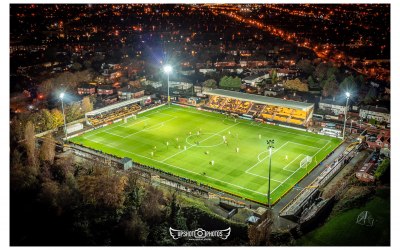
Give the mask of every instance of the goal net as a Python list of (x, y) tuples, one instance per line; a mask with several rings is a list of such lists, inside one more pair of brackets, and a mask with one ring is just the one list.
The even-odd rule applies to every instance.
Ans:
[(301, 159), (300, 166), (302, 168), (303, 168), (307, 167), (310, 162), (311, 164), (312, 158), (311, 156), (306, 156), (302, 161)]
[(132, 115), (124, 118), (124, 123), (127, 123), (129, 118), (131, 118), (132, 117), (135, 121), (137, 119), (136, 115)]

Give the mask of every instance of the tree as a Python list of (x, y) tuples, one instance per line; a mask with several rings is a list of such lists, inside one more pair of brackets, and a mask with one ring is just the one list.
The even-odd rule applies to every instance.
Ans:
[(338, 93), (339, 89), (336, 79), (334, 75), (333, 75), (327, 79), (328, 80), (323, 81), (323, 88), (322, 95), (325, 97), (330, 96), (334, 96)]
[(271, 82), (272, 84), (276, 84), (278, 77), (277, 78), (277, 73), (276, 69), (273, 69), (271, 72)]
[(62, 125), (63, 125), (64, 121), (63, 115), (61, 111), (60, 110), (55, 108), (51, 110), (51, 114), (53, 118), (52, 122), (53, 120), (52, 128), (56, 128)]
[(318, 88), (319, 86), (319, 84), (315, 83), (315, 82), (312, 76), (311, 75), (307, 78), (307, 82), (310, 88)]
[(241, 85), (241, 79), (238, 77), (232, 78), (234, 77), (229, 76), (225, 76), (221, 78), (219, 85), (221, 88), (230, 89), (239, 89)]
[(89, 112), (93, 110), (93, 105), (90, 99), (91, 98), (87, 96), (83, 98), (82, 103), (82, 111), (85, 113)]
[(213, 79), (210, 79), (206, 80), (203, 84), (203, 86), (209, 88), (213, 88), (211, 89), (217, 88), (217, 82)]
[(165, 203), (163, 196), (163, 194), (161, 190), (153, 187), (154, 186), (149, 186), (146, 191), (147, 191), (143, 200), (140, 207), (140, 211), (144, 219), (148, 222), (152, 224), (156, 224), (161, 222), (163, 213), (161, 204)]
[(70, 122), (75, 120), (81, 117), (83, 113), (82, 112), (82, 108), (80, 104), (78, 103), (73, 103), (73, 104), (66, 107), (65, 108), (65, 113), (67, 122)]
[(389, 158), (385, 158), (378, 167), (374, 174), (375, 178), (379, 181), (381, 181), (387, 172), (390, 167), (390, 160)]
[(339, 72), (338, 68), (334, 67), (331, 62), (325, 63), (321, 62), (315, 69), (314, 73), (313, 74), (314, 80), (315, 80), (320, 83), (321, 87), (323, 87), (323, 86), (322, 82), (325, 80), (330, 78), (333, 77), (337, 78), (339, 73)]
[(50, 132), (43, 138), (43, 141), (40, 152), (40, 157), (42, 161), (45, 161), (50, 163), (51, 164), (55, 163), (54, 162), (55, 152), (55, 142), (53, 137)]
[(20, 116), (15, 116), (11, 119), (10, 124), (10, 141), (13, 142), (18, 142), (18, 141), (23, 139), (24, 137), (25, 123), (21, 118), (20, 120)]
[(327, 72), (329, 68), (328, 64), (321, 62), (315, 69), (315, 70), (313, 74), (314, 78), (315, 79), (319, 82), (323, 81), (326, 78)]
[(79, 71), (74, 73), (68, 72), (64, 72), (57, 75), (56, 77), (48, 79), (42, 82), (39, 87), (39, 92), (44, 94), (47, 95), (52, 92), (54, 91), (52, 90), (62, 86), (65, 89), (75, 89), (79, 83), (86, 82), (88, 82), (92, 80), (92, 74), (90, 70), (82, 70), (84, 71)]
[(24, 135), (24, 140), (28, 158), (28, 160), (30, 164), (34, 164), (35, 162), (36, 157), (35, 142), (35, 128), (32, 122), (30, 121), (28, 121), (25, 128)]
[(78, 178), (78, 187), (83, 198), (84, 202), (85, 202), (94, 206), (102, 206), (111, 208), (116, 209), (121, 209), (124, 203), (126, 197), (124, 191), (128, 180), (126, 176), (122, 174), (117, 173), (112, 169), (107, 167), (101, 166), (104, 164), (98, 163), (88, 164), (89, 169), (89, 173)]
[(330, 65), (331, 64), (328, 64), (328, 68), (326, 74), (326, 78), (332, 77), (333, 76), (337, 77), (338, 72), (339, 74), (339, 69), (335, 67)]
[(58, 198), (60, 195), (60, 186), (57, 182), (50, 179), (47, 179), (42, 183), (41, 192), (39, 195), (39, 199), (44, 203), (47, 204), (52, 208), (58, 208)]
[(372, 87), (370, 87), (368, 92), (364, 99), (364, 101), (367, 105), (368, 104), (375, 102), (377, 97), (377, 93), (376, 88)]
[(306, 59), (302, 60), (301, 60), (296, 64), (297, 68), (298, 68), (302, 71), (308, 75), (310, 75), (314, 72), (315, 68), (312, 64), (310, 60)]
[(124, 225), (124, 235), (127, 240), (127, 244), (130, 245), (144, 245), (150, 232), (149, 227), (141, 218), (141, 216), (136, 213), (134, 213), (131, 219), (125, 222)]
[(39, 113), (42, 118), (43, 124), (37, 124), (42, 131), (46, 131), (54, 128), (54, 120), (53, 116), (49, 110), (47, 109), (41, 109), (39, 112)]
[(350, 92), (354, 93), (355, 92), (357, 88), (357, 84), (353, 76), (347, 76), (340, 84), (340, 90), (343, 92)]
[(284, 88), (298, 91), (307, 92), (309, 89), (307, 84), (302, 82), (297, 78), (293, 80), (288, 80), (283, 83)]
[(361, 85), (365, 84), (365, 79), (363, 75), (357, 75), (357, 78), (356, 76), (355, 80), (358, 86), (363, 86)]
[(78, 71), (82, 69), (82, 65), (80, 63), (76, 62), (72, 64), (71, 69), (75, 71)]
[(33, 188), (37, 183), (37, 179), (38, 169), (33, 166), (24, 164), (23, 159), (22, 153), (15, 149), (11, 152), (10, 160), (11, 158), (10, 177), (10, 183), (11, 183), (10, 187), (11, 191), (24, 190), (28, 190)]
[(232, 79), (232, 88), (236, 88), (239, 89), (241, 87), (242, 83), (242, 79), (238, 77), (236, 77)]

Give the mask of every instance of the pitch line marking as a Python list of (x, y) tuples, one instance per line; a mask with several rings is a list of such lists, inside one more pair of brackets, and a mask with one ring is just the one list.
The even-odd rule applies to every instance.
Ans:
[(293, 160), (282, 169), (284, 170), (292, 172), (294, 172), (296, 171), (288, 170), (286, 168), (301, 156), (304, 154), (301, 154), (299, 155)]
[(302, 146), (303, 147), (315, 148), (319, 149), (321, 147), (317, 147), (306, 145), (304, 144), (291, 141), (289, 142), (291, 143)]
[[(105, 132), (118, 127), (125, 127), (123, 128), (129, 127), (136, 124), (144, 122), (145, 120), (149, 120), (152, 119), (148, 116), (152, 114), (148, 114), (143, 116), (137, 117), (142, 120), (140, 121), (135, 122), (131, 123), (130, 121), (129, 125), (125, 125), (125, 123), (115, 126), (113, 126), (117, 123), (114, 123), (108, 126), (112, 126), (108, 128), (107, 128), (103, 130), (101, 129), (105, 127), (99, 128), (95, 129), (97, 130), (102, 130), (95, 133), (93, 133), (89, 135), (85, 136), (85, 138), (94, 136), (94, 135)], [(93, 132), (91, 131), (90, 131), (86, 133)]]
[[(278, 131), (283, 133), (292, 134), (299, 136), (307, 137), (310, 138), (315, 139), (314, 137), (307, 135), (294, 133), (292, 132), (284, 131), (268, 127), (262, 126), (261, 122), (259, 125), (254, 125), (250, 123), (242, 123), (248, 125), (255, 127), (259, 127), (263, 129), (272, 130)], [(202, 114), (201, 111), (195, 112), (191, 111), (181, 108), (180, 110), (187, 112), (196, 114), (200, 115), (207, 116), (215, 118), (219, 118), (218, 116), (214, 116), (205, 114)], [(320, 140), (329, 141), (330, 143), (330, 140), (321, 138), (317, 138)]]
[[(167, 120), (160, 122), (151, 126), (147, 128), (142, 129), (138, 131), (128, 135), (122, 138), (127, 138), (134, 135), (139, 133), (141, 132), (148, 131), (152, 129), (152, 127), (159, 126), (161, 127), (165, 125), (162, 124), (172, 120), (176, 119), (176, 117), (172, 117), (174, 118), (171, 118)], [(157, 129), (160, 127), (155, 128)]]
[[(128, 136), (123, 136), (110, 132), (109, 133), (107, 129), (107, 131), (102, 131), (105, 133), (109, 134), (122, 138), (126, 138), (138, 133), (145, 131), (148, 131), (154, 129), (158, 129), (160, 127), (164, 126), (163, 123), (174, 119), (176, 118), (172, 118), (168, 120), (166, 120), (166, 121), (155, 124), (147, 128), (142, 129), (134, 133), (130, 134), (126, 135)], [(158, 127), (155, 126), (160, 126)], [(155, 128), (152, 127), (157, 127)]]
[[(271, 194), (283, 184), (292, 176), (300, 169), (302, 168), (300, 167), (296, 170), (284, 180), (282, 184), (278, 185), (276, 188), (272, 190)], [(330, 143), (331, 142), (327, 142), (324, 146), (317, 151), (312, 157), (312, 158), (322, 150), (326, 145)]]
[[(256, 174), (248, 172), (249, 173), (245, 173), (248, 174), (253, 175), (261, 178), (268, 179), (270, 178)], [(276, 181), (274, 182), (282, 183), (282, 181), (279, 181), (271, 178), (271, 181)]]
[(124, 128), (127, 128), (132, 126), (143, 122), (151, 119), (152, 118), (146, 118), (148, 117), (141, 119), (142, 118), (138, 118), (142, 120), (135, 122), (131, 123), (124, 125), (126, 124), (120, 125), (120, 126)]
[[(205, 147), (215, 147), (223, 144), (223, 142), (224, 144), (223, 139), (220, 139), (223, 141), (219, 143), (214, 145), (206, 146), (195, 145), (195, 144), (188, 142), (188, 138), (195, 136), (197, 135), (189, 135), (186, 139), (186, 143), (190, 145), (190, 146)], [(204, 135), (208, 134), (213, 135), (218, 135), (215, 133), (201, 133)], [(220, 134), (219, 136), (222, 138), (222, 136)]]
[[(200, 143), (205, 141), (217, 135), (218, 135), (223, 132), (239, 124), (240, 123), (237, 123), (233, 125), (220, 131), (219, 132), (212, 135), (198, 142)], [(192, 145), (185, 150), (179, 151), (176, 153), (162, 160), (161, 162), (164, 162), (169, 159), (181, 153), (186, 151), (195, 146), (197, 145)]]
[(109, 134), (122, 138), (126, 138), (125, 137), (111, 132), (105, 131), (103, 132)]
[[(259, 161), (251, 167), (246, 170), (245, 173), (247, 173), (252, 169), (262, 162), (266, 159), (269, 158), (269, 155), (265, 157), (260, 161)], [(279, 147), (279, 148), (274, 151), (273, 151), (271, 155), (272, 155), (278, 151), (289, 142), (286, 142)], [(262, 153), (266, 152), (268, 151), (264, 151), (260, 153), (259, 156)]]
[[(257, 193), (261, 195), (266, 195), (262, 193), (258, 191), (257, 191), (241, 186), (212, 177), (205, 175), (189, 170), (173, 165), (168, 163), (162, 162), (158, 160), (153, 159), (139, 154), (132, 152), (119, 148), (112, 146), (108, 144), (107, 147), (115, 148), (115, 149), (131, 154), (157, 162), (163, 164), (191, 173), (197, 175), (211, 179), (229, 185), (248, 191)], [(92, 141), (97, 143), (101, 143), (102, 142), (97, 142), (94, 140), (89, 139), (87, 140)]]

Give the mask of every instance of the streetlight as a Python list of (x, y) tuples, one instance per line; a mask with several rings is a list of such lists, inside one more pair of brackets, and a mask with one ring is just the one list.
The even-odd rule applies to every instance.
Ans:
[(348, 92), (345, 93), (346, 97), (346, 101), (345, 112), (344, 124), (343, 131), (343, 141), (345, 138), (345, 131), (347, 118), (348, 102), (351, 94)]
[(352, 133), (352, 129), (353, 119), (349, 120), (351, 121), (350, 132), (351, 135)]
[(168, 104), (170, 104), (169, 86), (169, 75), (172, 71), (172, 67), (170, 65), (166, 65), (165, 67), (164, 65), (164, 71), (167, 75), (167, 86)]
[(67, 135), (66, 122), (65, 113), (64, 111), (63, 100), (65, 93), (63, 92), (61, 93), (60, 93), (59, 97), (61, 100), (62, 108), (64, 123), (64, 127), (65, 139), (67, 139)]
[(271, 166), (272, 150), (274, 147), (274, 140), (267, 140), (267, 144), (269, 149), (269, 167), (268, 184), (268, 206), (270, 210), (271, 208), (270, 201), (270, 197), (271, 193), (270, 192), (271, 176)]

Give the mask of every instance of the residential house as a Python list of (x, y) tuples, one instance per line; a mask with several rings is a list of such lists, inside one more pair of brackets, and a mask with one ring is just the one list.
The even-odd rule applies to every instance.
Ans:
[(367, 105), (360, 108), (359, 116), (363, 118), (364, 119), (374, 119), (380, 122), (383, 122), (390, 123), (390, 113), (388, 109), (383, 107), (374, 106), (368, 105)]
[(170, 88), (176, 88), (182, 90), (186, 90), (192, 87), (193, 85), (194, 84), (187, 82), (189, 81), (183, 80), (170, 80), (169, 83)]
[(95, 94), (96, 90), (94, 85), (86, 83), (85, 83), (78, 85), (77, 93), (80, 95), (91, 95)]
[(375, 138), (371, 139), (369, 139), (365, 142), (368, 144), (369, 148), (375, 149), (380, 148), (386, 148), (390, 149), (390, 130), (388, 129), (382, 129), (377, 136), (375, 141)]
[[(338, 101), (334, 98), (332, 99), (325, 99), (320, 101), (319, 104), (319, 109), (326, 111), (330, 111), (336, 115), (344, 114), (346, 109), (346, 100), (344, 99)], [(347, 112), (349, 109), (349, 105), (347, 108)]]
[(129, 85), (125, 87), (118, 90), (118, 98), (121, 100), (126, 100), (143, 97), (144, 95), (144, 90), (140, 88), (134, 88)]
[(114, 92), (114, 90), (113, 86), (109, 85), (100, 85), (97, 87), (97, 91), (98, 95), (112, 95)]
[(375, 181), (375, 177), (374, 174), (377, 167), (377, 164), (372, 162), (367, 162), (369, 163), (366, 163), (360, 168), (356, 171), (356, 176), (360, 181), (367, 182), (373, 182)]
[(268, 78), (269, 78), (269, 74), (264, 72), (260, 72), (260, 73), (252, 75), (249, 76), (242, 79), (243, 82), (253, 87), (256, 87), (258, 83), (260, 83), (264, 80)]
[(214, 68), (201, 68), (200, 67), (199, 72), (204, 74), (208, 74), (216, 72), (216, 69)]

